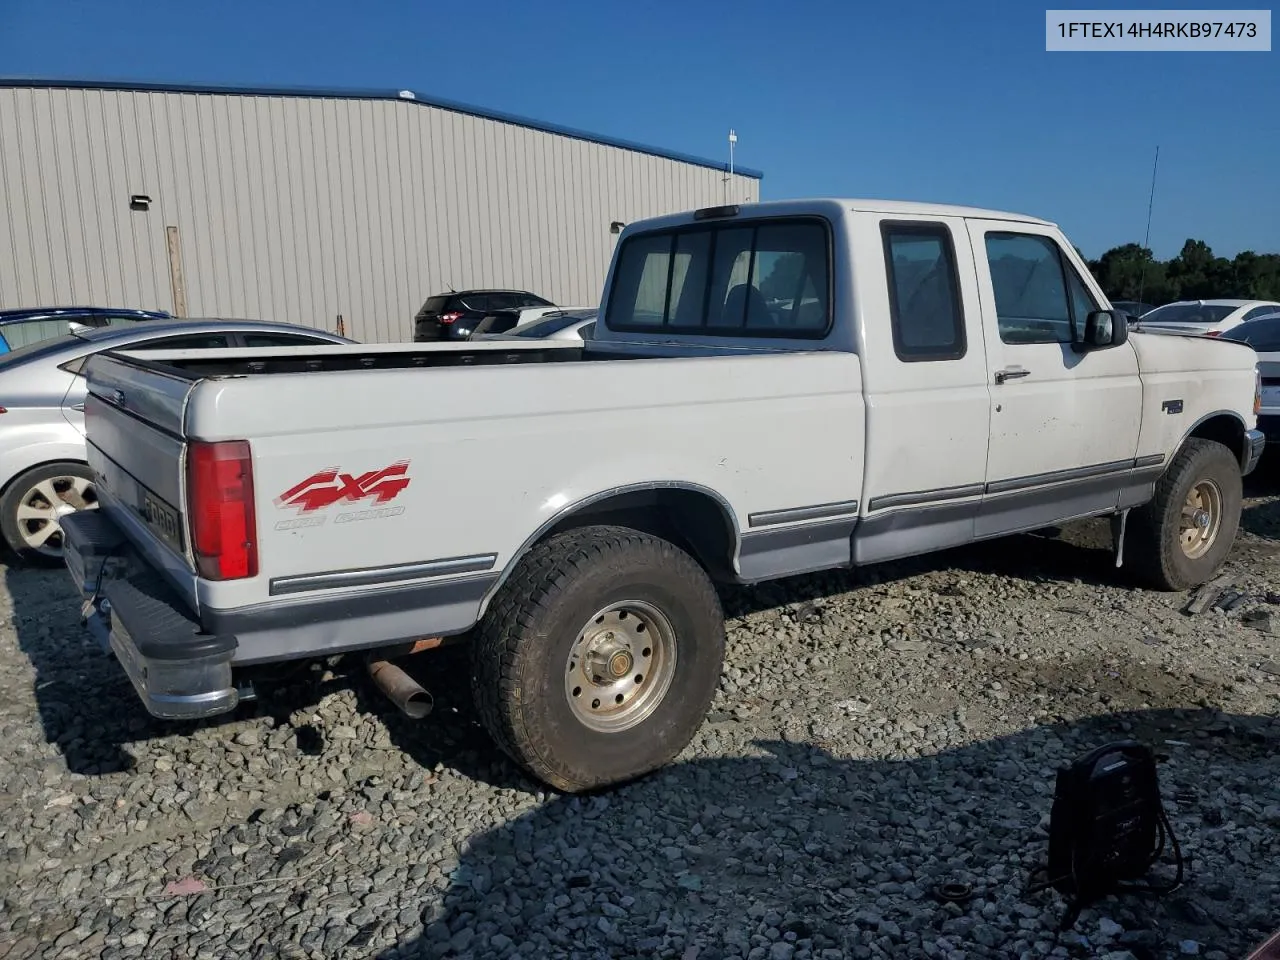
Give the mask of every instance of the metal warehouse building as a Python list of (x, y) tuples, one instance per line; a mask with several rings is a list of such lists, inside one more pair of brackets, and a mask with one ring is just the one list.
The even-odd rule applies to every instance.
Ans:
[(347, 334), (369, 342), (412, 339), (412, 317), (427, 296), (453, 289), (488, 287), (526, 289), (563, 305), (596, 305), (620, 224), (644, 217), (702, 206), (759, 199), (760, 173), (727, 165), (404, 92), (224, 88), (0, 79), (0, 308), (75, 304), (164, 309), (183, 315), (273, 319), (334, 330), (341, 315)]

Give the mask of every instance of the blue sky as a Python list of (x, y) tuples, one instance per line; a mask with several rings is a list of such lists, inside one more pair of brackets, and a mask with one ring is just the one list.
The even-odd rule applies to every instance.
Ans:
[(402, 88), (714, 158), (727, 158), (727, 129), (738, 131), (737, 162), (764, 171), (763, 196), (833, 195), (935, 200), (1018, 210), (1057, 220), (1090, 257), (1116, 244), (1143, 238), (1153, 149), (1162, 148), (1151, 243), (1158, 257), (1173, 256), (1187, 237), (1203, 238), (1222, 256), (1244, 249), (1280, 253), (1280, 53), (1045, 53), (1044, 6), (1023, 2), (895, 4), (687, 0), (427, 3), (320, 0), (187, 2), (128, 0), (0, 0), (0, 74), (70, 78)]

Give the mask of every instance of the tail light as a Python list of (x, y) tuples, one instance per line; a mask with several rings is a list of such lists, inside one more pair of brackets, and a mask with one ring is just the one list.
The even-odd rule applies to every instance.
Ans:
[(248, 441), (225, 441), (221, 442), (192, 442), (188, 448), (187, 471), (187, 492), (193, 550), (198, 576), (211, 580), (228, 580), (252, 577), (258, 573), (258, 562), (251, 451)]
[(463, 313), (459, 311), (454, 311), (441, 314), (439, 317), (439, 322), (443, 324), (452, 324), (463, 316)]
[(1256, 416), (1260, 414), (1262, 406), (1262, 380), (1259, 369), (1255, 367), (1255, 386), (1254, 409), (1254, 415)]
[(1209, 331), (1204, 334), (1207, 337), (1221, 337), (1221, 331)]

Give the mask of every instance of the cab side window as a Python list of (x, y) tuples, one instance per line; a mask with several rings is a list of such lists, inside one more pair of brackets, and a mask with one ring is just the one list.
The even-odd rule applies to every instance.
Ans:
[(881, 226), (889, 290), (892, 334), (896, 356), (904, 362), (954, 360), (964, 356), (967, 348), (955, 256), (950, 230), (945, 224), (884, 221)]
[(1087, 314), (1098, 307), (1088, 289), (1052, 239), (1042, 235), (992, 232), (986, 235), (985, 244), (995, 301), (999, 331), (1002, 341), (1009, 344), (1070, 343), (1080, 339)]

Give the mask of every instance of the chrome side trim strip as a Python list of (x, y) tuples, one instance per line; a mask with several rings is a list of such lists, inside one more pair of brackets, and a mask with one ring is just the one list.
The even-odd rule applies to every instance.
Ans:
[(986, 485), (986, 493), (996, 494), (1056, 483), (1085, 479), (1115, 473), (1120, 473), (1134, 468), (1135, 460), (1130, 459), (1044, 473), (992, 482)]
[(810, 520), (839, 517), (856, 514), (858, 509), (858, 500), (851, 500), (822, 504), (758, 512), (748, 516), (748, 524), (752, 527), (759, 527)]
[(497, 553), (450, 558), (406, 564), (282, 577), (270, 580), (269, 595), (282, 595), (336, 588), (390, 584), (430, 577), (490, 571), (496, 563)]
[(900, 506), (906, 506), (952, 500), (983, 495), (986, 485), (979, 483), (945, 488), (886, 495), (874, 498), (869, 505), (870, 510)]

